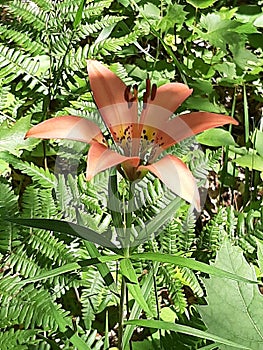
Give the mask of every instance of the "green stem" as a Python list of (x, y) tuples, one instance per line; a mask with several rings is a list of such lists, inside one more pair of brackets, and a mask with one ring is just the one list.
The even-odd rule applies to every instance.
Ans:
[[(246, 149), (249, 150), (249, 117), (248, 104), (247, 97), (246, 86), (244, 83), (243, 88), (243, 93), (244, 113), (244, 119), (245, 143)], [(248, 168), (246, 166), (245, 171), (245, 189), (243, 199), (243, 207), (245, 207), (249, 199), (250, 193), (249, 186), (250, 188), (250, 172)]]
[(124, 324), (124, 308), (125, 300), (126, 288), (126, 284), (124, 276), (122, 276), (121, 288), (121, 292), (119, 310), (119, 314), (118, 333), (118, 349), (121, 350), (123, 349), (123, 342)]
[[(227, 177), (228, 165), (229, 149), (229, 145), (224, 147), (225, 151), (223, 163), (222, 173), (221, 178), (220, 197), (221, 199), (222, 191), (224, 186), (226, 175)], [(232, 107), (231, 112), (231, 116), (234, 117), (236, 106), (236, 87), (234, 90)], [(235, 172), (235, 163), (233, 163), (233, 171), (232, 175), (234, 176)], [(231, 134), (232, 130), (232, 125), (230, 124), (228, 128), (228, 129)], [(234, 197), (233, 194), (233, 190), (231, 187), (232, 194), (232, 198)]]
[[(121, 240), (124, 257), (128, 258), (130, 255), (129, 229), (131, 228), (132, 224), (132, 219), (134, 207), (132, 190), (133, 188), (133, 183), (129, 182), (128, 185), (128, 193), (124, 193), (122, 200), (122, 211), (119, 206), (121, 202), (121, 197), (118, 188), (117, 173), (113, 172), (110, 177), (109, 182), (109, 193), (111, 208), (111, 213), (113, 225), (118, 228), (122, 230), (123, 240), (121, 236)], [(118, 349), (123, 350), (124, 319), (124, 309), (126, 297), (128, 298), (125, 278), (126, 277), (122, 276), (121, 281), (121, 288), (119, 305), (118, 336)], [(126, 209), (126, 202), (128, 199), (128, 205)]]

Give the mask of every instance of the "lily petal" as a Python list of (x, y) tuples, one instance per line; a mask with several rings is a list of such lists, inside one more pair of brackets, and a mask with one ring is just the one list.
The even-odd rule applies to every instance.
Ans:
[(123, 156), (116, 152), (109, 149), (105, 146), (97, 142), (93, 142), (89, 150), (87, 160), (87, 165), (86, 178), (89, 182), (95, 175), (102, 171), (122, 163), (127, 162), (132, 168), (136, 168), (139, 164), (140, 160), (138, 157), (127, 157)]
[[(221, 126), (225, 124), (231, 124), (238, 125), (237, 121), (231, 117), (213, 113), (205, 112), (193, 112), (191, 113), (183, 114), (174, 118), (163, 125), (162, 130), (164, 132), (169, 136), (166, 143), (162, 148), (165, 149), (179, 142), (184, 139), (195, 135), (208, 129)], [(169, 144), (169, 140), (171, 141)]]
[(141, 116), (140, 123), (150, 125), (159, 129), (165, 121), (166, 122), (172, 114), (184, 101), (192, 93), (192, 89), (189, 89), (187, 85), (179, 83), (169, 83), (164, 85), (163, 85), (157, 89), (155, 98), (153, 100), (149, 100), (145, 108), (142, 112)]
[(31, 138), (53, 139), (67, 139), (81, 141), (89, 144), (92, 140), (97, 140), (98, 142), (105, 143), (103, 136), (99, 127), (94, 123), (84, 118), (79, 117), (75, 116), (62, 116), (60, 117), (52, 118), (32, 127), (25, 135), (26, 138), (33, 137)]
[(188, 202), (194, 205), (197, 210), (200, 211), (200, 199), (198, 189), (194, 178), (192, 174), (185, 164), (178, 158), (171, 155), (167, 155), (158, 161), (152, 164), (144, 166), (142, 165), (138, 167), (138, 171), (142, 171), (149, 170), (156, 176), (171, 190), (177, 195), (184, 199)]
[[(116, 75), (102, 64), (95, 60), (88, 60), (87, 65), (90, 83), (94, 98), (104, 121), (110, 130), (112, 131), (112, 127), (118, 125), (125, 125), (137, 122), (137, 102), (135, 101), (129, 104), (125, 99), (125, 92), (127, 88), (123, 81)], [(128, 97), (132, 99), (132, 94), (128, 92)]]

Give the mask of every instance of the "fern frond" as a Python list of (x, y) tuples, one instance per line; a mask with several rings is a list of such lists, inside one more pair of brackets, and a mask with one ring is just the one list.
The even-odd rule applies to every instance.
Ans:
[(31, 36), (28, 31), (23, 31), (23, 28), (19, 28), (15, 29), (10, 26), (11, 25), (8, 26), (4, 24), (2, 24), (0, 28), (0, 35), (8, 41), (20, 47), (20, 49), (24, 52), (30, 53), (34, 56), (39, 55), (44, 55), (47, 53), (47, 49), (42, 43)]
[(32, 218), (41, 215), (42, 208), (39, 195), (40, 190), (39, 188), (35, 188), (31, 186), (28, 186), (25, 190), (23, 194), (21, 208), (22, 206), (22, 216)]
[(39, 340), (36, 339), (37, 331), (33, 330), (14, 330), (14, 328), (11, 328), (11, 329), (0, 332), (0, 338), (1, 350), (7, 350), (14, 349), (19, 350), (28, 349), (29, 345), (33, 347), (38, 346)]
[(11, 250), (17, 243), (17, 239), (19, 236), (19, 231), (17, 227), (9, 222), (5, 221), (5, 217), (14, 216), (18, 213), (18, 204), (17, 206), (18, 197), (14, 193), (11, 187), (8, 183), (2, 182), (4, 180), (0, 177), (0, 251), (4, 253)]
[(104, 40), (99, 42), (100, 43), (95, 43), (90, 47), (90, 51), (93, 55), (97, 56), (99, 54), (105, 55), (105, 56), (110, 54), (111, 53), (115, 53), (122, 50), (123, 46), (127, 46), (135, 43), (142, 33), (139, 31), (135, 31), (130, 33), (119, 38), (113, 37)]
[[(40, 61), (38, 57), (31, 57), (25, 54), (21, 54), (20, 50), (13, 48), (13, 49), (0, 44), (0, 80), (2, 77), (4, 84), (8, 84), (18, 77), (24, 82), (26, 87), (29, 86), (41, 92), (47, 92), (47, 87), (37, 75), (40, 65)], [(19, 87), (21, 89), (21, 81)]]
[(21, 0), (14, 0), (8, 4), (8, 10), (18, 18), (23, 19), (23, 21), (33, 26), (33, 28), (39, 31), (43, 31), (46, 27), (47, 13), (46, 13), (38, 6), (32, 2), (25, 2)]
[(215, 254), (218, 249), (223, 241), (227, 236), (226, 225), (227, 219), (227, 215), (226, 208), (222, 207), (220, 207), (218, 212), (209, 222), (203, 229), (198, 240), (201, 245), (201, 247), (200, 251), (205, 250), (206, 252), (207, 259), (209, 254)]
[(104, 282), (99, 272), (94, 268), (90, 267), (87, 272), (84, 272), (82, 278), (84, 282), (81, 300), (83, 306), (82, 308), (83, 316), (86, 328), (90, 330), (92, 322), (95, 318), (95, 314), (99, 312), (101, 306), (103, 303), (103, 310), (107, 305), (112, 297), (106, 297), (107, 292), (104, 286)]
[(8, 159), (14, 168), (20, 170), (22, 173), (27, 175), (31, 177), (34, 183), (34, 185), (38, 185), (44, 188), (52, 188), (56, 186), (56, 178), (54, 174), (50, 173), (51, 172), (35, 165), (36, 164), (26, 162), (19, 159), (15, 157), (9, 157)]
[[(93, 17), (101, 15), (103, 11), (107, 8), (109, 8), (113, 0), (105, 0), (101, 1), (94, 1), (90, 3), (87, 4), (83, 10), (82, 15), (83, 21), (88, 20)], [(74, 3), (70, 0), (66, 0), (62, 2), (57, 4), (57, 8), (61, 15), (65, 17), (67, 20), (74, 21), (75, 19), (76, 14), (79, 7), (80, 1), (74, 1)]]
[(34, 3), (38, 5), (38, 7), (44, 10), (45, 11), (51, 11), (53, 8), (54, 2), (51, 0), (34, 0)]
[(79, 32), (77, 34), (79, 39), (85, 38), (86, 37), (92, 34), (94, 34), (98, 32), (103, 30), (105, 28), (113, 25), (116, 24), (125, 18), (124, 16), (116, 16), (106, 15), (106, 16), (98, 20), (97, 21), (96, 19), (94, 23), (87, 23), (82, 25)]
[(74, 257), (74, 250), (70, 251), (70, 246), (67, 245), (52, 232), (48, 231), (43, 231), (39, 230), (33, 234), (31, 234), (28, 240), (28, 243), (33, 250), (40, 253), (44, 257), (50, 259), (47, 261), (48, 265), (55, 265), (60, 266), (64, 264), (72, 262), (76, 260)]
[[(63, 332), (66, 328), (67, 325), (71, 324), (70, 320), (68, 317), (68, 312), (64, 311), (59, 304), (56, 303), (54, 299), (46, 290), (37, 288), (32, 284), (29, 285), (21, 289), (21, 283), (17, 283), (18, 288), (10, 289), (10, 284), (13, 288), (15, 279), (12, 280), (7, 277), (3, 277), (0, 282), (1, 300), (2, 307), (0, 311), (1, 319), (1, 327), (14, 324), (23, 324), (25, 329), (29, 328), (40, 327), (44, 330), (51, 331), (53, 332), (59, 329)], [(6, 279), (8, 278), (8, 288)]]
[[(4, 86), (3, 81), (3, 79), (0, 79), (0, 111), (4, 110), (7, 106), (8, 98), (9, 92), (10, 94), (10, 86)], [(0, 123), (1, 123), (6, 119), (4, 114), (0, 114)]]
[(7, 264), (18, 273), (22, 276), (26, 278), (32, 276), (38, 275), (40, 273), (41, 269), (39, 265), (37, 263), (34, 255), (28, 256), (27, 255), (26, 250), (26, 246), (22, 245), (16, 250), (11, 253), (9, 259), (7, 260)]

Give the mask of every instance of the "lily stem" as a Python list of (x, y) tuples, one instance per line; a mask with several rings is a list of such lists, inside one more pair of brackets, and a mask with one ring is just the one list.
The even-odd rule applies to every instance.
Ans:
[(122, 276), (121, 288), (121, 292), (119, 310), (119, 316), (118, 335), (118, 349), (121, 350), (123, 349), (123, 345), (122, 343), (123, 339), (124, 325), (124, 309), (126, 290), (126, 285), (125, 278), (126, 277)]
[[(123, 350), (123, 346), (122, 341), (123, 341), (124, 325), (124, 308), (126, 297), (127, 290), (126, 285), (125, 277), (123, 276), (122, 275), (121, 287), (121, 291), (119, 309), (119, 315), (118, 334), (118, 348), (119, 350)], [(129, 257), (129, 247), (125, 247), (124, 250), (124, 255), (125, 257)]]

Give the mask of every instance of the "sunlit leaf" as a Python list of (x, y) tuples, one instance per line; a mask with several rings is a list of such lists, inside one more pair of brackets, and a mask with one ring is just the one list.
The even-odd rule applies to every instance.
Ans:
[[(262, 307), (263, 297), (260, 293), (257, 285), (250, 284), (250, 285), (240, 282), (227, 279), (221, 279), (215, 276), (212, 276), (204, 281), (207, 293), (207, 305), (198, 307), (204, 321), (207, 326), (208, 331), (218, 336), (240, 344), (254, 350), (261, 350), (263, 345), (263, 326), (262, 321), (263, 315), (263, 311)], [(241, 249), (230, 245), (230, 243), (225, 243), (218, 253), (214, 266), (218, 268), (223, 269), (231, 273), (240, 275), (251, 280), (256, 278), (254, 269), (245, 260)], [(231, 346), (224, 345), (219, 348), (223, 350), (231, 350)]]
[(235, 162), (239, 165), (243, 167), (247, 167), (247, 168), (256, 170), (261, 171), (263, 171), (263, 157), (259, 155), (255, 154), (247, 154), (245, 155), (237, 158), (233, 161)]
[(188, 3), (197, 8), (203, 9), (209, 7), (213, 5), (217, 0), (187, 0)]
[(136, 326), (155, 328), (173, 331), (195, 336), (202, 338), (211, 340), (223, 344), (239, 349), (245, 349), (252, 350), (252, 348), (243, 345), (241, 341), (239, 342), (234, 342), (225, 338), (215, 335), (211, 333), (199, 330), (191, 327), (169, 322), (154, 320), (130, 320), (125, 322), (128, 325), (138, 325)]
[(215, 147), (231, 145), (235, 146), (236, 144), (234, 139), (230, 132), (223, 129), (215, 128), (213, 129), (207, 130), (202, 133), (201, 134), (196, 136), (197, 141), (202, 144)]

